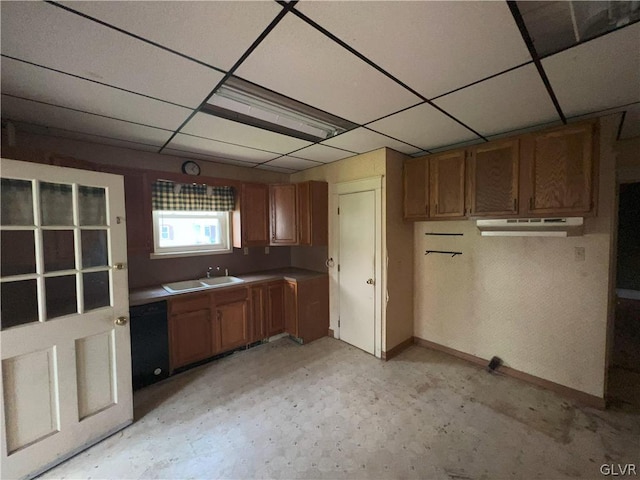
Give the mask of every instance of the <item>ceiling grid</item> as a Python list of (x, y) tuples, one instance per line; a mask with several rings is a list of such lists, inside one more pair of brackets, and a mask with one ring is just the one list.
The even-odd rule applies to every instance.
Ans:
[[(514, 132), (605, 112), (626, 112), (620, 124), (620, 138), (639, 132), (640, 106), (640, 24), (635, 20), (612, 32), (579, 39), (576, 44), (539, 55), (518, 1), (500, 2), (234, 2), (52, 2), (2, 2), (2, 118), (34, 131), (157, 152), (287, 173), (311, 168), (385, 146), (409, 155), (421, 155), (485, 141)], [(354, 129), (317, 141), (308, 141), (200, 112), (217, 90), (233, 76), (355, 125)], [(622, 48), (624, 55), (611, 55)]]

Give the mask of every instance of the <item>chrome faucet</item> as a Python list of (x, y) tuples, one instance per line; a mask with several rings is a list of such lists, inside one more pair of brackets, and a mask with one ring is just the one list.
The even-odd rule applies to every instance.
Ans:
[[(209, 266), (206, 273), (206, 278), (211, 278), (212, 270), (213, 272), (213, 267), (211, 266)], [(217, 267), (217, 268), (219, 272), (220, 267)]]

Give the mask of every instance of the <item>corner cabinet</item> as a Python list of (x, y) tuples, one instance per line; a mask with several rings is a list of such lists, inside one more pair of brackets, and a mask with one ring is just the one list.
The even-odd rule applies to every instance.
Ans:
[(465, 217), (465, 165), (466, 153), (464, 149), (455, 151), (429, 156), (429, 199), (429, 216), (433, 219), (459, 219)]
[(523, 210), (529, 215), (587, 215), (595, 212), (597, 159), (598, 155), (597, 128), (595, 123), (577, 124), (528, 135), (523, 138), (522, 155), (526, 170), (525, 186), (528, 197)]
[(309, 181), (296, 184), (277, 184), (269, 186), (270, 230), (270, 245), (328, 246), (328, 182)]
[(519, 139), (503, 141), (492, 142), (470, 149), (468, 159), (468, 170), (467, 193), (469, 214), (475, 216), (517, 216), (518, 212), (519, 186)]
[(238, 194), (239, 196), (234, 214), (233, 242), (233, 246), (237, 248), (257, 246), (265, 246), (269, 245), (269, 185), (265, 184), (245, 183), (241, 185)]

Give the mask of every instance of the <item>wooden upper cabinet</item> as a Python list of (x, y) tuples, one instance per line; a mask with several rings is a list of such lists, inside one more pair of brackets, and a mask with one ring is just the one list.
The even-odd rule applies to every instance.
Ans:
[(404, 194), (403, 203), (405, 220), (423, 220), (428, 218), (429, 214), (429, 198), (428, 194), (429, 178), (429, 157), (426, 156), (405, 161), (403, 171), (403, 188)]
[(298, 244), (305, 246), (328, 246), (328, 182), (309, 181), (297, 184), (298, 216), (298, 227), (299, 235)]
[(269, 185), (265, 184), (249, 183), (243, 183), (239, 190), (238, 208), (234, 213), (234, 247), (238, 248), (254, 246), (265, 246), (269, 245)]
[(271, 236), (270, 243), (273, 245), (290, 245), (298, 243), (297, 207), (297, 186), (294, 184), (277, 184), (269, 186), (271, 219), (270, 226)]
[(468, 163), (468, 174), (467, 195), (469, 207), (469, 213), (474, 216), (505, 216), (518, 214), (519, 182), (519, 139), (514, 140), (498, 141), (485, 144), (472, 148), (469, 152)]
[(465, 214), (465, 161), (466, 153), (464, 149), (450, 152), (429, 156), (429, 190), (430, 194), (429, 208), (430, 218), (463, 218)]
[(523, 209), (526, 214), (539, 215), (564, 215), (593, 213), (595, 209), (595, 179), (597, 152), (597, 138), (594, 121), (531, 134), (523, 138), (523, 159), (527, 162), (526, 183), (528, 197)]

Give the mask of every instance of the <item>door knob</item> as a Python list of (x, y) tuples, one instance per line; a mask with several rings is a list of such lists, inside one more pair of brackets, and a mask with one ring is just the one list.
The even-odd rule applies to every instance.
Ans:
[(371, 278), (369, 278), (366, 282), (367, 284), (372, 285), (374, 284), (374, 280)]
[(114, 324), (117, 326), (122, 326), (126, 325), (128, 321), (126, 317), (122, 316), (114, 320)]

